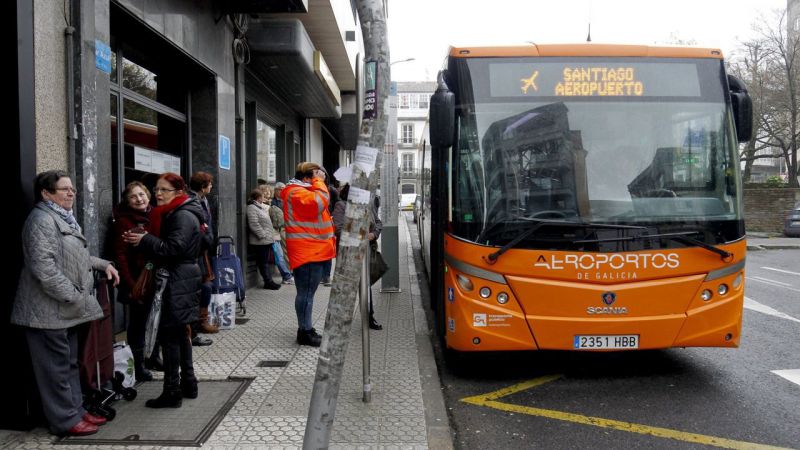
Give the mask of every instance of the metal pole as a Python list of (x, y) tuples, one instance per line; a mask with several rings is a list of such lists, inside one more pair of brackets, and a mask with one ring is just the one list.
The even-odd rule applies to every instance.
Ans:
[(362, 358), (363, 394), (362, 401), (366, 403), (371, 402), (371, 387), (370, 352), (369, 327), (369, 309), (370, 287), (370, 275), (369, 270), (370, 264), (369, 260), (370, 256), (369, 244), (362, 264), (360, 287), (360, 302), (362, 325)]

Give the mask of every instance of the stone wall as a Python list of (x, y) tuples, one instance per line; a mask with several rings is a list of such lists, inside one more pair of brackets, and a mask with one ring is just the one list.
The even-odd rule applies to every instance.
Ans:
[(800, 201), (800, 189), (778, 188), (744, 188), (745, 220), (747, 232), (771, 232), (782, 233), (786, 215), (796, 202)]

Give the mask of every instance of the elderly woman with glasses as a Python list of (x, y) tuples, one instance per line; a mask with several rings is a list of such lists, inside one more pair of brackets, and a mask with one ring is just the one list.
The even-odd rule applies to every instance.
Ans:
[(52, 432), (61, 435), (81, 436), (96, 433), (106, 419), (90, 414), (84, 409), (79, 375), (78, 354), (78, 325), (104, 317), (95, 295), (93, 270), (101, 271), (116, 285), (119, 281), (118, 273), (110, 262), (90, 255), (87, 241), (72, 211), (76, 192), (66, 172), (55, 170), (39, 173), (35, 179), (34, 188), (37, 203), (25, 222), (22, 234), (24, 262), (11, 316), (11, 323), (24, 327), (32, 361), (32, 365), (46, 419)]
[(151, 307), (152, 298), (138, 298), (133, 289), (137, 279), (145, 269), (148, 261), (140, 250), (127, 244), (122, 237), (125, 232), (131, 230), (141, 233), (147, 232), (150, 220), (149, 215), (151, 210), (149, 190), (139, 180), (128, 183), (122, 194), (122, 200), (113, 211), (114, 223), (114, 253), (121, 280), (118, 298), (120, 302), (128, 306), (128, 313), (127, 338), (132, 350), (134, 361), (135, 377), (137, 381), (152, 381), (153, 375), (145, 366), (144, 350), (145, 342), (145, 326)]
[(196, 322), (199, 316), (199, 306), (202, 276), (198, 261), (202, 245), (201, 227), (204, 222), (204, 214), (198, 199), (188, 195), (185, 181), (176, 173), (164, 173), (158, 179), (154, 190), (157, 206), (151, 211), (149, 232), (143, 234), (129, 231), (123, 233), (123, 239), (128, 243), (138, 247), (148, 256), (155, 259), (156, 266), (167, 270), (169, 275), (162, 299), (161, 315), (158, 333), (158, 340), (162, 347), (164, 371), (164, 386), (161, 396), (146, 401), (145, 406), (153, 408), (177, 408), (182, 406), (182, 398), (198, 398), (198, 383), (194, 373), (192, 357), (191, 332), (187, 325)]

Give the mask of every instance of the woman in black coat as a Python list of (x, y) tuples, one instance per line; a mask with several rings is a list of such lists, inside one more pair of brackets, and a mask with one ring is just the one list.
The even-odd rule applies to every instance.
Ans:
[(160, 176), (154, 189), (157, 205), (151, 214), (150, 233), (145, 234), (125, 233), (124, 240), (142, 248), (145, 254), (150, 255), (155, 259), (157, 267), (167, 269), (169, 276), (162, 298), (162, 305), (159, 329), (159, 341), (162, 345), (164, 365), (164, 386), (162, 394), (157, 398), (146, 401), (146, 406), (154, 408), (181, 407), (182, 398), (196, 398), (198, 394), (196, 378), (194, 374), (192, 359), (192, 348), (187, 325), (197, 321), (202, 277), (197, 261), (201, 248), (203, 212), (198, 199), (187, 196), (185, 182), (178, 174), (166, 173)]

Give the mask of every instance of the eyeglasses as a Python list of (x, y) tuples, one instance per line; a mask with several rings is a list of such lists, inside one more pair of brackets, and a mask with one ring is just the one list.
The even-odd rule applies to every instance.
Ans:
[(74, 194), (78, 191), (72, 187), (63, 187), (61, 188), (57, 188), (53, 189), (56, 191), (65, 192), (70, 192)]
[(154, 188), (153, 191), (156, 193), (169, 192), (173, 192), (178, 190), (176, 189), (158, 188)]

